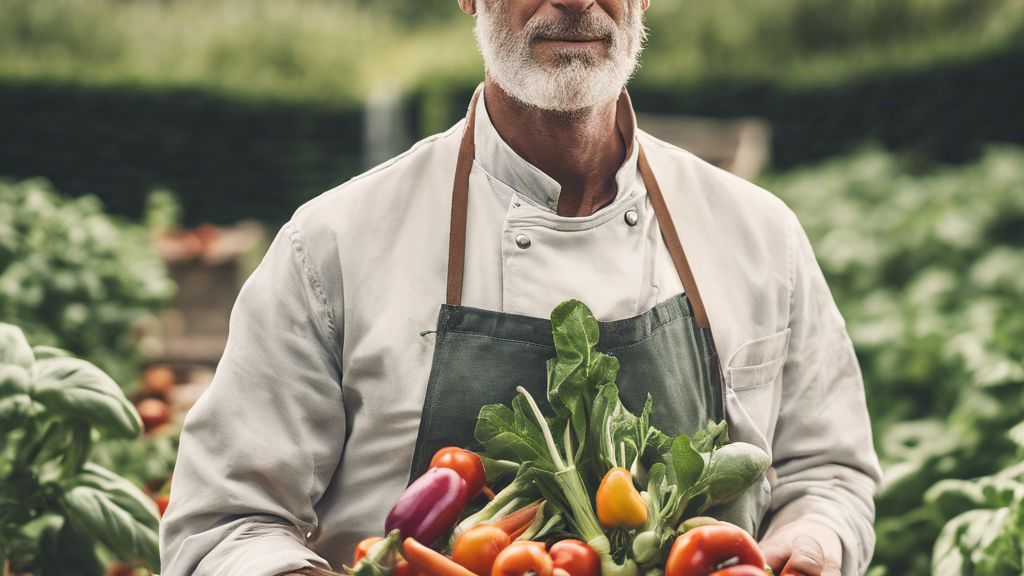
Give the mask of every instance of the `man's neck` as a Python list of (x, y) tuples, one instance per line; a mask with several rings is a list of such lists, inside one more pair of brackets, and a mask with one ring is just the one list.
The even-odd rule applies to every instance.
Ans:
[(488, 76), (484, 83), (488, 115), (497, 132), (516, 153), (559, 183), (561, 187), (556, 213), (561, 216), (589, 216), (612, 201), (616, 194), (615, 174), (624, 161), (627, 148), (617, 126), (616, 117), (617, 102), (613, 100), (586, 110), (572, 113), (557, 113), (526, 105), (509, 96)]

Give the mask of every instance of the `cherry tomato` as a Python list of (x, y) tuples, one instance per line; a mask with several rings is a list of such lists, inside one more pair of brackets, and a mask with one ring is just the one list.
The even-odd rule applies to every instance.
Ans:
[(452, 560), (480, 576), (490, 576), (495, 559), (501, 551), (510, 545), (511, 541), (509, 535), (493, 524), (480, 524), (463, 532), (456, 541), (452, 554)]
[(559, 541), (551, 546), (549, 553), (553, 561), (553, 566), (557, 569), (562, 569), (570, 576), (600, 576), (600, 558), (597, 552), (587, 544), (578, 540), (569, 539)]
[(166, 365), (158, 364), (154, 364), (147, 368), (142, 375), (143, 388), (145, 392), (149, 394), (164, 395), (174, 386), (176, 381), (174, 372)]
[(470, 499), (475, 498), (482, 490), (485, 484), (486, 476), (482, 462), (476, 454), (458, 447), (447, 447), (439, 450), (432, 458), (429, 467), (449, 468), (457, 472), (466, 482)]
[(712, 573), (710, 576), (767, 576), (767, 574), (763, 568), (759, 568), (752, 565), (747, 564), (745, 565), (738, 565), (729, 567)]
[(545, 551), (545, 544), (541, 542), (525, 541), (518, 541), (512, 543), (498, 554), (492, 566), (491, 576), (522, 576), (529, 571), (535, 572), (537, 576), (552, 576), (554, 567), (552, 557)]
[(148, 398), (141, 401), (135, 406), (140, 416), (146, 431), (150, 431), (159, 426), (166, 423), (170, 420), (170, 411), (166, 403), (158, 399), (152, 398)]
[(792, 568), (787, 564), (783, 569), (779, 576), (805, 576), (803, 573), (799, 572)]
[(763, 570), (765, 559), (755, 540), (741, 528), (728, 524), (712, 524), (691, 529), (678, 537), (672, 547), (665, 569), (666, 576), (706, 576), (714, 571), (715, 567), (732, 558), (738, 558), (740, 564), (748, 564)]

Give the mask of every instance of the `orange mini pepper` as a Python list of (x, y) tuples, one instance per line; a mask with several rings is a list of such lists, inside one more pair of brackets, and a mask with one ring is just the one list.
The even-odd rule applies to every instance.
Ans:
[(630, 472), (620, 467), (616, 467), (609, 470), (599, 486), (596, 497), (596, 510), (599, 522), (606, 529), (622, 527), (632, 529), (640, 527), (646, 521), (648, 514), (648, 506), (634, 487)]

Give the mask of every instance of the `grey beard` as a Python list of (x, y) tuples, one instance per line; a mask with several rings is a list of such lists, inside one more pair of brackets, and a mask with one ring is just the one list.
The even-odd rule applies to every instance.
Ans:
[[(529, 26), (518, 35), (511, 32), (505, 13), (491, 1), (480, 0), (475, 32), (487, 73), (510, 96), (526, 105), (553, 112), (568, 121), (596, 105), (616, 99), (638, 66), (643, 42), (646, 36), (638, 3), (631, 3), (622, 26), (616, 30), (586, 18)], [(589, 53), (562, 49), (555, 53), (555, 63), (550, 68), (535, 61), (532, 55), (532, 41), (537, 35), (554, 36), (577, 33), (606, 38), (607, 56), (596, 61)]]

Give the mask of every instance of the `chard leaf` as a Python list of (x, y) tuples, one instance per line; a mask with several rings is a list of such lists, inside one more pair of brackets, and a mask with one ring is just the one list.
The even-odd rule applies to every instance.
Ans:
[(590, 310), (582, 302), (571, 300), (557, 306), (551, 313), (552, 333), (557, 356), (548, 362), (548, 383), (547, 392), (548, 400), (555, 412), (558, 420), (571, 422), (582, 453), (587, 433), (588, 413), (600, 386), (614, 383), (619, 366), (617, 359), (598, 352), (596, 348), (599, 338), (599, 329), (597, 321)]
[(487, 405), (481, 408), (475, 431), (475, 438), (484, 446), (486, 455), (489, 459), (510, 461), (524, 464), (528, 462), (538, 465), (554, 466), (547, 451), (542, 433), (526, 416), (522, 409), (521, 395), (513, 401), (514, 410), (499, 404)]
[(724, 420), (717, 423), (711, 422), (703, 429), (694, 434), (692, 441), (693, 448), (698, 452), (707, 453), (713, 450), (716, 446), (728, 443), (728, 426), (726, 421)]
[(683, 435), (676, 438), (671, 444), (672, 466), (675, 473), (675, 481), (680, 491), (688, 490), (700, 480), (705, 468), (705, 460), (694, 448), (689, 437)]

